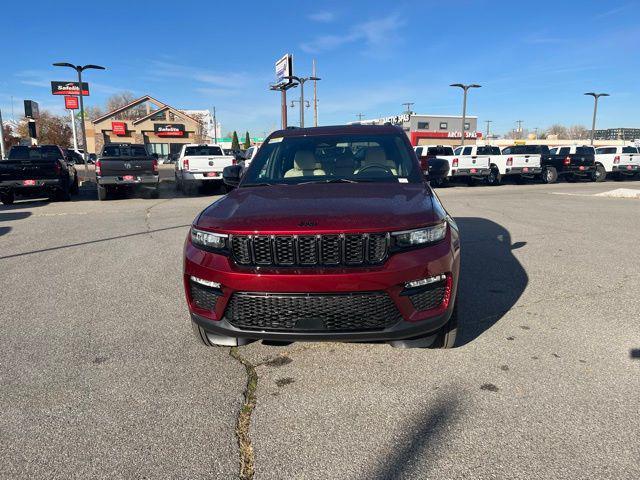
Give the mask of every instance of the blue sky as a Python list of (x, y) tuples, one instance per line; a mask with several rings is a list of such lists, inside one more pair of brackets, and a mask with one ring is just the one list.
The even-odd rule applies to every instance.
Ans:
[[(413, 102), (417, 113), (458, 114), (461, 109), (461, 92), (447, 85), (457, 82), (476, 82), (484, 86), (470, 94), (468, 113), (494, 122), (491, 130), (501, 133), (513, 128), (517, 119), (524, 119), (524, 128), (545, 127), (553, 123), (590, 125), (593, 101), (581, 94), (588, 91), (605, 91), (613, 95), (601, 101), (599, 127), (640, 126), (640, 25), (637, 1), (541, 1), (525, 3), (490, 1), (353, 1), (245, 2), (82, 1), (80, 28), (70, 4), (35, 0), (26, 5), (14, 1), (3, 6), (0, 33), (3, 38), (3, 60), (0, 64), (0, 104), (5, 118), (11, 118), (11, 95), (18, 117), (25, 97), (38, 101), (42, 108), (62, 112), (62, 98), (50, 95), (49, 80), (72, 80), (72, 72), (50, 66), (52, 62), (95, 63), (108, 67), (106, 72), (91, 71), (86, 75), (92, 91), (86, 103), (102, 105), (109, 95), (123, 90), (151, 95), (178, 108), (209, 108), (216, 105), (224, 131), (236, 129), (260, 135), (279, 126), (279, 95), (267, 89), (273, 80), (274, 61), (284, 53), (293, 53), (296, 75), (310, 75), (312, 57), (318, 61), (319, 116), (322, 125), (352, 122), (360, 112), (370, 118), (401, 113), (403, 101)], [(297, 121), (297, 109), (289, 109), (291, 121)]]

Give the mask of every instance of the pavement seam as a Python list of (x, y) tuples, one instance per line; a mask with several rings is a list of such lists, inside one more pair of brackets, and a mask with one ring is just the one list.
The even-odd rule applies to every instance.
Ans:
[(239, 362), (244, 366), (247, 376), (246, 388), (243, 393), (244, 399), (243, 404), (238, 413), (236, 425), (236, 434), (239, 450), (239, 478), (242, 480), (249, 480), (253, 479), (255, 471), (254, 466), (254, 453), (250, 435), (251, 417), (256, 405), (256, 393), (258, 382), (258, 377), (255, 365), (241, 355), (236, 347), (232, 347), (229, 352), (230, 356)]

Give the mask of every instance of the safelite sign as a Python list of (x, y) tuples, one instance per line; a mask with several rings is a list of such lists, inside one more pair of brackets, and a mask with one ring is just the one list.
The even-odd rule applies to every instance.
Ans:
[(112, 133), (117, 136), (125, 136), (126, 134), (126, 128), (127, 126), (125, 122), (112, 122)]
[[(77, 82), (71, 82), (51, 81), (51, 89), (53, 95), (80, 95)], [(89, 96), (89, 88), (88, 83), (82, 81), (82, 96)]]
[(159, 137), (185, 137), (185, 128), (184, 124), (154, 124), (154, 133)]
[(80, 108), (79, 107), (79, 101), (78, 97), (74, 96), (65, 96), (64, 98), (65, 104), (65, 108), (71, 110)]

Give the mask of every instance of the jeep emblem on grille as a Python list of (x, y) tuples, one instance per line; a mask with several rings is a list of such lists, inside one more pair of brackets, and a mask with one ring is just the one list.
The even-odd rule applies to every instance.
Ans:
[(318, 222), (313, 220), (301, 220), (298, 224), (299, 227), (314, 227), (318, 225)]

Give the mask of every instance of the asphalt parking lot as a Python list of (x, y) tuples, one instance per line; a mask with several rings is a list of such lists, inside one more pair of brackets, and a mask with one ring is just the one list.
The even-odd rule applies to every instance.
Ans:
[[(0, 478), (237, 478), (241, 462), (253, 463), (256, 479), (395, 478), (637, 479), (640, 475), (640, 359), (636, 350), (640, 348), (640, 247), (640, 200), (597, 195), (621, 188), (640, 190), (640, 181), (438, 189), (439, 195), (462, 229), (461, 346), (450, 351), (404, 350), (377, 344), (296, 343), (282, 348), (255, 343), (237, 350), (237, 359), (226, 348), (208, 349), (193, 341), (181, 284), (181, 247), (192, 218), (215, 196), (183, 197), (174, 195), (171, 183), (163, 183), (160, 199), (131, 198), (99, 203), (89, 189), (73, 202), (19, 201), (11, 207), (0, 206), (0, 261), (2, 306), (0, 322)], [(256, 395), (248, 429), (238, 418), (247, 393)], [(238, 448), (238, 435), (253, 446)]]

